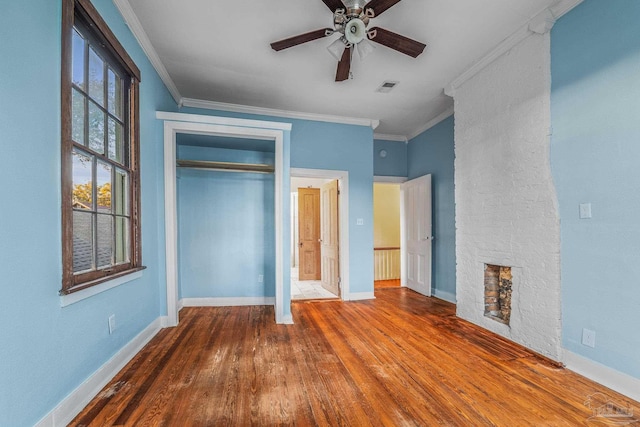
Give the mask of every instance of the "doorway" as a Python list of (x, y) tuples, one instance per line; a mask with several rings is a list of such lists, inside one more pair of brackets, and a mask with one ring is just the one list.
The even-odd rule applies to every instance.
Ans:
[(340, 298), (348, 301), (348, 265), (345, 261), (348, 256), (348, 199), (345, 195), (348, 191), (348, 172), (302, 169), (292, 169), (291, 174), (291, 283), (291, 300)]
[[(426, 296), (431, 296), (432, 256), (432, 212), (431, 175), (426, 175), (407, 181), (407, 178), (374, 176), (374, 289), (398, 286), (396, 264), (399, 260), (399, 286), (405, 286)], [(393, 221), (394, 232), (382, 232), (380, 221)], [(395, 218), (399, 217), (399, 245), (397, 245), (398, 239), (395, 234)], [(399, 252), (392, 260), (389, 255), (395, 251)], [(398, 185), (399, 192), (394, 188), (384, 186), (393, 186)]]
[(374, 290), (378, 289), (400, 287), (401, 283), (401, 235), (400, 218), (401, 192), (399, 183), (384, 183), (374, 182), (373, 200), (374, 220)]

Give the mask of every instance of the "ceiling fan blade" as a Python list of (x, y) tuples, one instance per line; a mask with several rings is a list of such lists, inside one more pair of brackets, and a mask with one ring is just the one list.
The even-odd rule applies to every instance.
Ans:
[(334, 30), (328, 28), (324, 29), (321, 29), (302, 34), (278, 41), (271, 43), (271, 46), (274, 50), (279, 51), (288, 48), (311, 41), (325, 37), (329, 35), (333, 34)]
[(341, 0), (322, 0), (325, 4), (331, 11), (332, 13), (336, 11), (338, 9), (344, 9), (345, 7)]
[(341, 59), (338, 63), (335, 82), (347, 80), (349, 77), (351, 61), (351, 48), (345, 48)]
[(365, 9), (372, 9), (374, 12), (374, 16), (378, 16), (388, 9), (397, 4), (400, 0), (371, 0), (365, 7)]
[(422, 53), (426, 46), (425, 44), (381, 28), (376, 27), (368, 30), (368, 35), (370, 40), (378, 43), (415, 58)]

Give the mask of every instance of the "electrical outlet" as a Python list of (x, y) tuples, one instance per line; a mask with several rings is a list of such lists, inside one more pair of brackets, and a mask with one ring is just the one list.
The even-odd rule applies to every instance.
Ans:
[(258, 282), (261, 283), (263, 282), (264, 278), (265, 277), (261, 274), (259, 275), (258, 276)]
[(108, 321), (109, 329), (109, 333), (111, 334), (115, 331), (116, 327), (115, 318), (115, 314), (113, 314), (109, 316)]
[(582, 339), (582, 344), (590, 347), (595, 348), (595, 346), (596, 332), (585, 328), (584, 330), (583, 328)]
[(364, 222), (363, 218), (357, 218), (356, 223), (356, 225), (361, 226), (365, 223)]

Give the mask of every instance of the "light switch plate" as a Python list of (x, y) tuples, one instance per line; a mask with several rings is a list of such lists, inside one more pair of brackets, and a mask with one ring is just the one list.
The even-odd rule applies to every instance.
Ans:
[(587, 219), (592, 218), (591, 205), (591, 203), (583, 203), (579, 205), (579, 215), (580, 219)]

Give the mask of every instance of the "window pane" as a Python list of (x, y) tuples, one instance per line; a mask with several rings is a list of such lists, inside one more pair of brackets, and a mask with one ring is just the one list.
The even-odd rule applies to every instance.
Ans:
[(80, 272), (93, 269), (94, 262), (93, 255), (94, 251), (93, 238), (93, 223), (92, 218), (93, 214), (89, 212), (83, 212), (73, 211), (73, 269), (74, 273)]
[(104, 64), (102, 60), (90, 46), (89, 49), (89, 94), (96, 102), (102, 106), (104, 106)]
[(129, 215), (128, 206), (128, 197), (129, 193), (128, 186), (128, 176), (127, 172), (116, 168), (115, 175), (115, 186), (113, 194), (114, 213), (118, 215)]
[(108, 152), (109, 158), (123, 165), (124, 150), (123, 137), (123, 126), (114, 119), (110, 117), (108, 119)]
[(85, 41), (74, 28), (72, 43), (72, 82), (86, 91), (85, 84), (85, 78), (84, 74), (85, 66)]
[(114, 217), (110, 215), (104, 215), (98, 214), (97, 217), (97, 268), (104, 268), (112, 265), (113, 239), (113, 223)]
[(92, 171), (93, 163), (91, 157), (82, 153), (77, 150), (73, 150), (72, 171), (73, 179), (72, 200), (73, 208), (92, 210)]
[(123, 104), (122, 89), (122, 80), (113, 70), (109, 69), (108, 72), (108, 109), (109, 113), (113, 114), (120, 119), (122, 119)]
[(85, 145), (84, 130), (86, 110), (85, 109), (85, 97), (80, 92), (75, 89), (72, 89), (72, 139), (79, 144)]
[(129, 253), (129, 222), (127, 218), (120, 217), (116, 217), (115, 252), (115, 258), (116, 263), (122, 263), (129, 262), (130, 258)]
[(104, 154), (104, 142), (105, 120), (105, 114), (97, 105), (90, 101), (89, 104), (89, 148), (101, 154)]
[(111, 176), (112, 166), (99, 160), (97, 163), (96, 175), (97, 187), (97, 212), (111, 212), (111, 207), (112, 203), (111, 198)]

